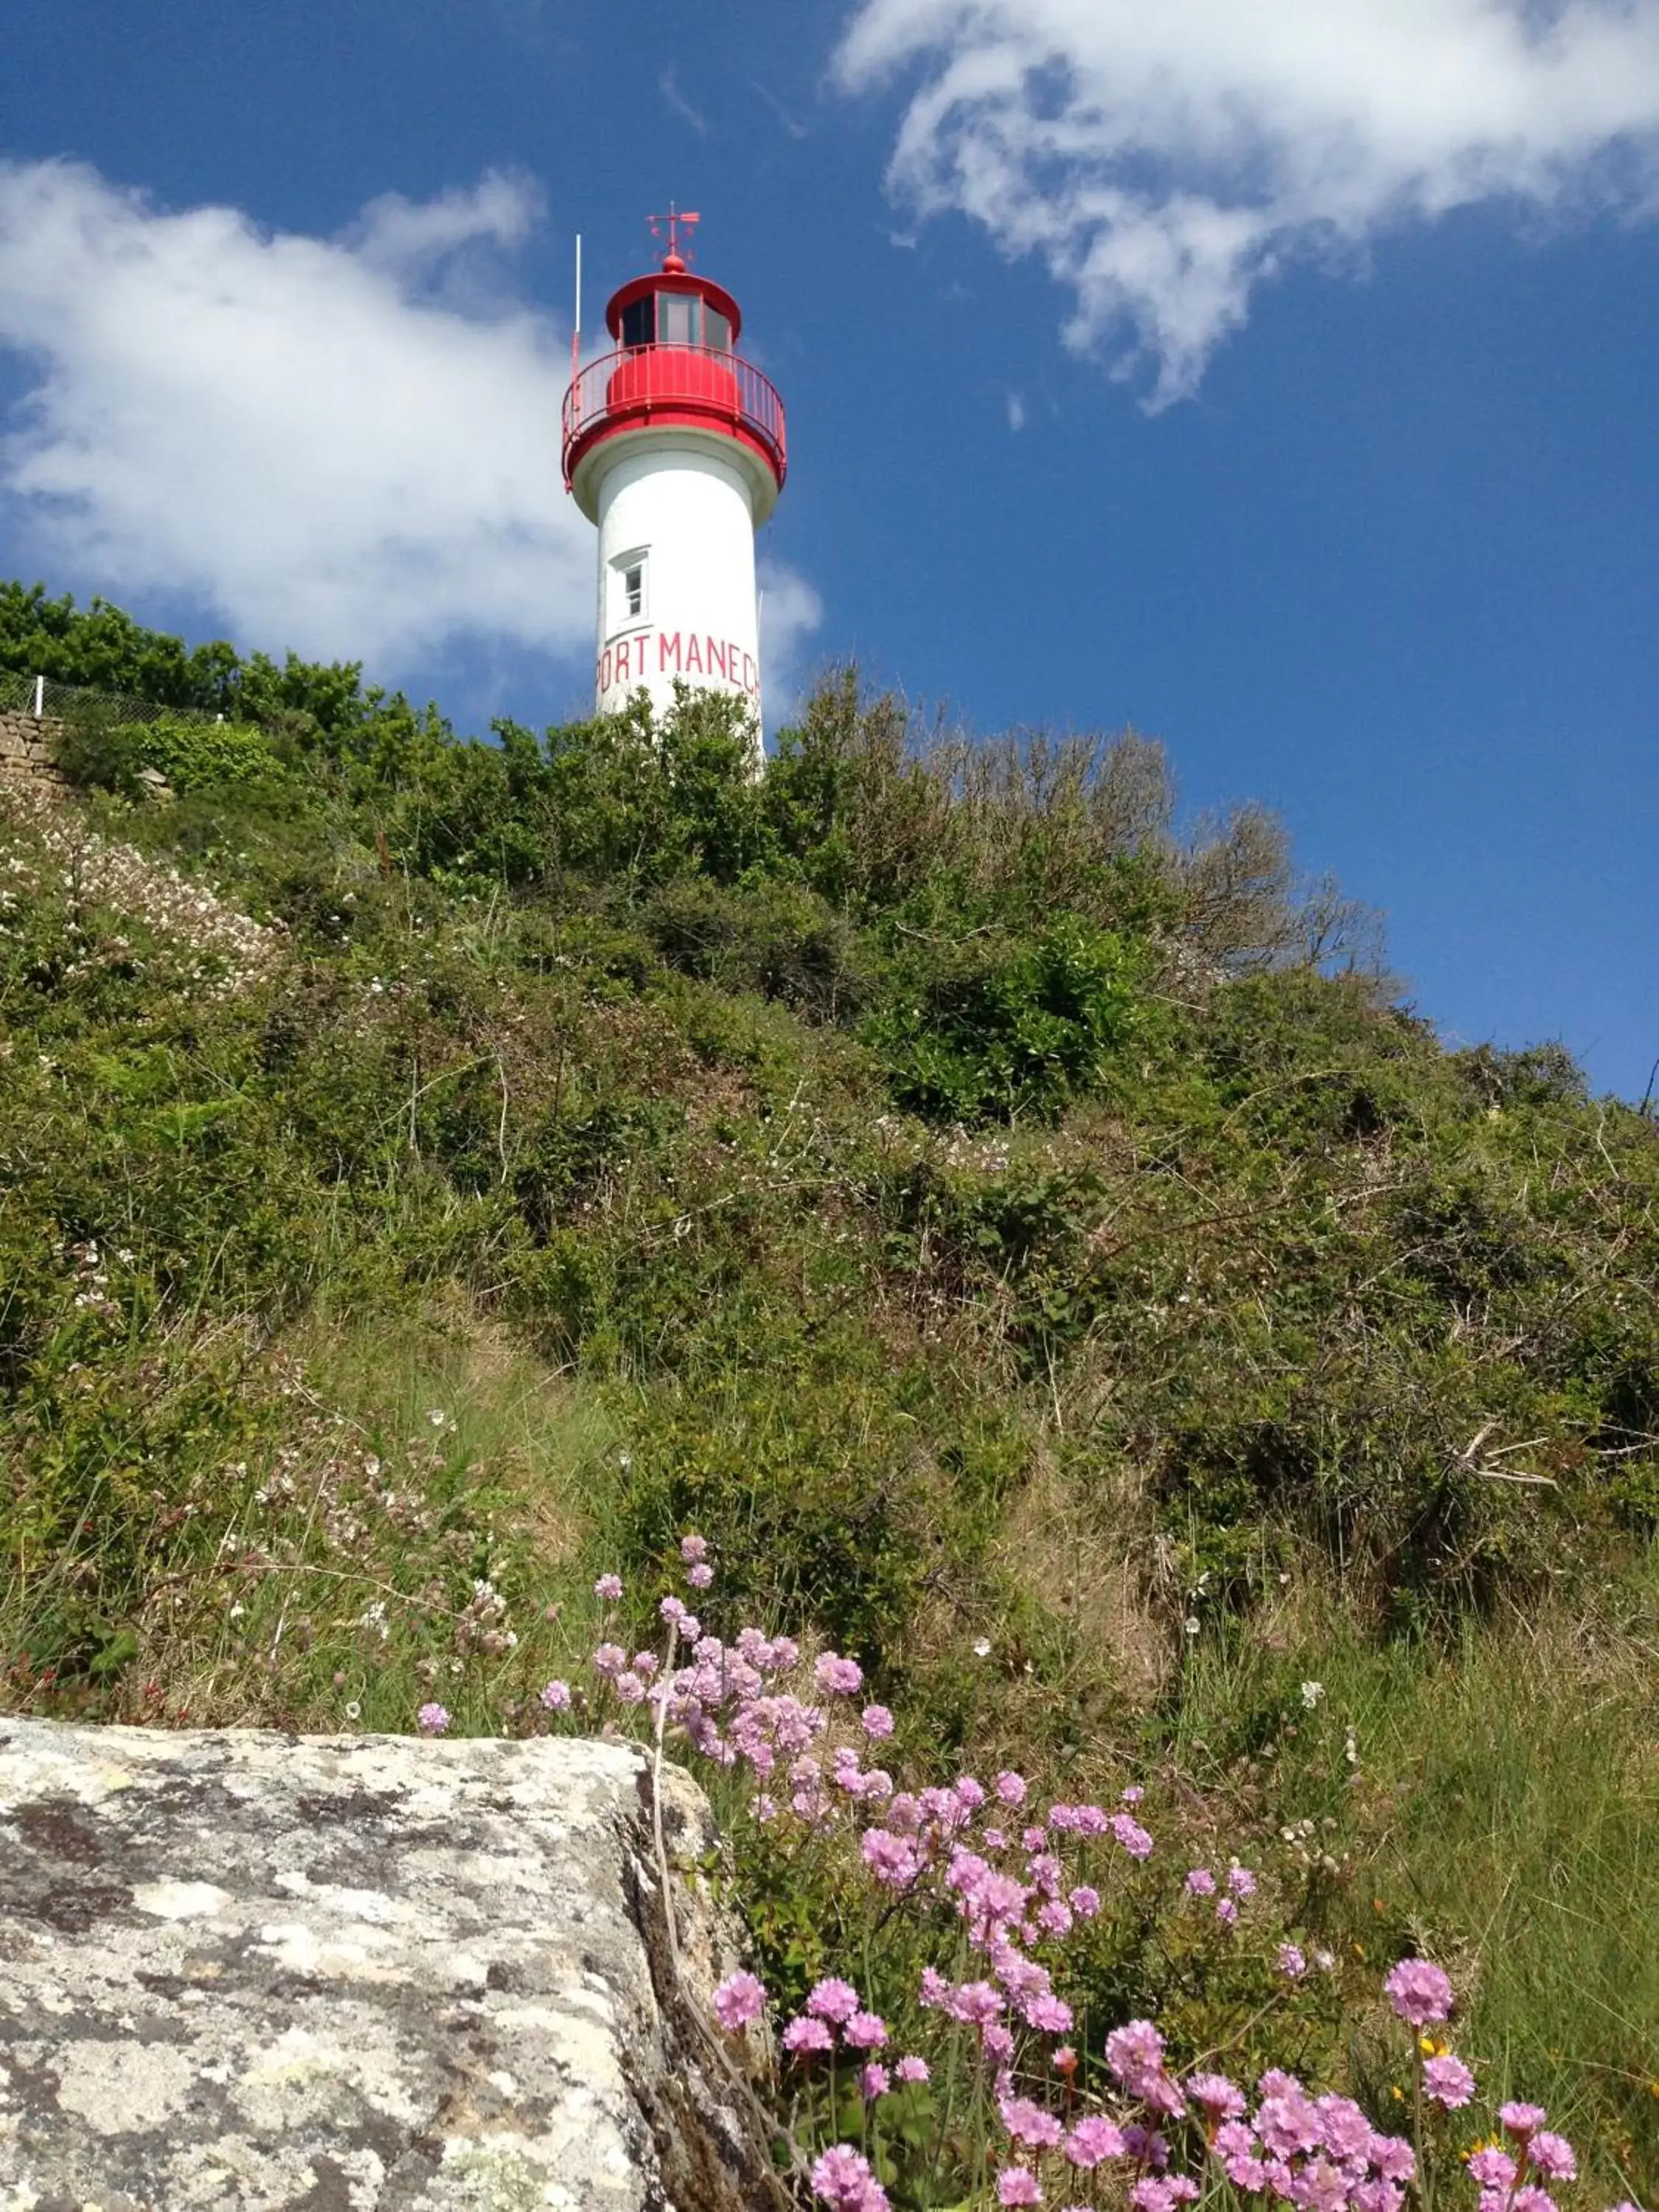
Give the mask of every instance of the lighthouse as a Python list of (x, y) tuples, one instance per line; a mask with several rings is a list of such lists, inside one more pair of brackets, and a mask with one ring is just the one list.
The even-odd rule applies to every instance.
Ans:
[(598, 713), (618, 712), (642, 688), (659, 713), (672, 706), (676, 680), (746, 701), (759, 730), (762, 694), (754, 534), (772, 514), (787, 473), (782, 401), (768, 379), (736, 351), (742, 313), (730, 292), (690, 268), (681, 244), (696, 215), (667, 216), (667, 252), (658, 270), (624, 283), (608, 301), (605, 316), (613, 349), (575, 371), (563, 404), (562, 438), (564, 482), (580, 510), (599, 529), (595, 696)]

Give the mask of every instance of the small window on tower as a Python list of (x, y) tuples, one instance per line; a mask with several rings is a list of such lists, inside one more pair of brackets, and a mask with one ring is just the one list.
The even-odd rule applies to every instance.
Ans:
[(648, 294), (623, 308), (622, 318), (622, 343), (626, 349), (650, 345), (655, 340), (654, 296)]
[(615, 557), (612, 562), (613, 585), (607, 628), (613, 632), (647, 618), (647, 554), (645, 549), (636, 549)]
[(729, 320), (725, 315), (705, 303), (704, 323), (704, 343), (709, 349), (729, 351), (731, 345), (731, 331)]

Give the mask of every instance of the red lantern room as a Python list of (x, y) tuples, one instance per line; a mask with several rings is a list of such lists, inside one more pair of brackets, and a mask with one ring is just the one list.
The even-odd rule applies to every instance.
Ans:
[(767, 520), (787, 472), (783, 404), (769, 380), (733, 349), (743, 324), (739, 305), (726, 289), (688, 268), (675, 233), (696, 216), (671, 217), (670, 249), (658, 270), (625, 283), (608, 301), (605, 319), (617, 349), (578, 371), (565, 398), (562, 417), (564, 480), (589, 520), (598, 520), (599, 480), (615, 455), (594, 466), (601, 448), (641, 430), (684, 429), (729, 442), (752, 488), (755, 523)]

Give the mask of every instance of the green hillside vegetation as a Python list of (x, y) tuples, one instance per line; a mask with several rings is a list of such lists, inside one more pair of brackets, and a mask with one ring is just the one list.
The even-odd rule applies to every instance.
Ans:
[[(602, 1569), (621, 1568), (644, 1636), (683, 1528), (708, 1536), (733, 1615), (814, 1632), (860, 1659), (914, 1753), (1022, 1762), (1081, 1793), (1149, 1766), (1175, 1820), (1215, 1804), (1306, 1876), (1308, 1923), (1346, 1959), (1432, 1944), (1474, 1992), (1467, 2042), (1602, 2150), (1608, 2191), (1659, 2192), (1659, 1133), (1649, 1115), (1590, 1095), (1562, 1048), (1447, 1050), (1377, 964), (1374, 924), (1327, 883), (1297, 878), (1281, 825), (1255, 806), (1185, 831), (1162, 749), (1142, 738), (968, 742), (832, 675), (755, 778), (746, 735), (718, 701), (471, 743), (360, 672), (182, 647), (119, 613), (0, 586), (0, 665), (181, 709), (146, 727), (88, 713), (64, 748), (80, 793), (50, 803), (0, 784), (0, 1654), (10, 1709), (111, 1719), (405, 1729), (434, 1685), (464, 1729), (525, 1731)], [(812, 1970), (783, 1899), (755, 1921), (776, 1972)], [(1144, 1960), (1139, 1998), (1205, 2027)]]

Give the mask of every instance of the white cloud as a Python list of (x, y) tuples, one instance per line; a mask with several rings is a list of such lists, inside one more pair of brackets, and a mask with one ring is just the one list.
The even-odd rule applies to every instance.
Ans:
[[(0, 349), (21, 356), (33, 384), (0, 445), (0, 499), (33, 568), (55, 564), (107, 593), (167, 593), (200, 601), (244, 644), (365, 659), (382, 675), (416, 660), (428, 667), (447, 642), (499, 642), (586, 663), (592, 644), (594, 533), (562, 489), (558, 412), (568, 372), (568, 332), (515, 294), (505, 256), (540, 219), (539, 197), (523, 179), (495, 175), (424, 204), (385, 197), (335, 240), (266, 232), (230, 207), (165, 211), (76, 163), (0, 164)], [(809, 585), (787, 575), (777, 591), (780, 649), (787, 653), (815, 599)]]
[(76, 164), (0, 166), (0, 343), (23, 355), (39, 377), (0, 448), (0, 487), (27, 507), (30, 540), (107, 592), (160, 591), (200, 599), (245, 639), (386, 662), (465, 633), (571, 652), (591, 642), (593, 537), (564, 494), (558, 472), (557, 411), (568, 368), (562, 332), (521, 305), (459, 306), (470, 270), (482, 289), (489, 252), (520, 238), (538, 211), (526, 186), (499, 176), (423, 206), (382, 199), (338, 240), (268, 233), (225, 206), (166, 212)]
[(1659, 0), (860, 0), (837, 58), (841, 81), (858, 91), (908, 72), (912, 84), (889, 177), (895, 195), (920, 216), (955, 210), (980, 222), (1008, 254), (1038, 253), (1076, 301), (1065, 335), (1077, 350), (1108, 349), (1120, 374), (1146, 356), (1157, 364), (1157, 404), (1191, 393), (1214, 346), (1245, 321), (1254, 287), (1295, 256), (1352, 264), (1380, 234), (1488, 201), (1556, 220), (1607, 210), (1651, 216), (1659, 169)]
[(708, 120), (702, 112), (693, 106), (679, 88), (676, 68), (671, 65), (662, 70), (659, 82), (659, 88), (667, 106), (699, 135), (707, 137), (708, 129)]
[(441, 270), (447, 259), (469, 247), (487, 244), (506, 248), (522, 244), (543, 211), (539, 192), (527, 179), (491, 171), (471, 189), (452, 188), (431, 201), (420, 204), (392, 192), (369, 203), (346, 235), (362, 262), (405, 281), (417, 281)]
[(809, 127), (791, 112), (770, 88), (760, 80), (750, 78), (749, 82), (752, 89), (772, 110), (781, 128), (790, 138), (798, 142), (809, 137)]
[(759, 594), (759, 640), (765, 677), (768, 722), (775, 723), (792, 705), (803, 679), (802, 657), (808, 640), (821, 624), (823, 609), (819, 594), (805, 577), (764, 554), (757, 564)]
[(1017, 434), (1024, 429), (1028, 419), (1026, 405), (1022, 395), (1015, 390), (1006, 392), (1005, 402), (1007, 423), (1011, 432)]

